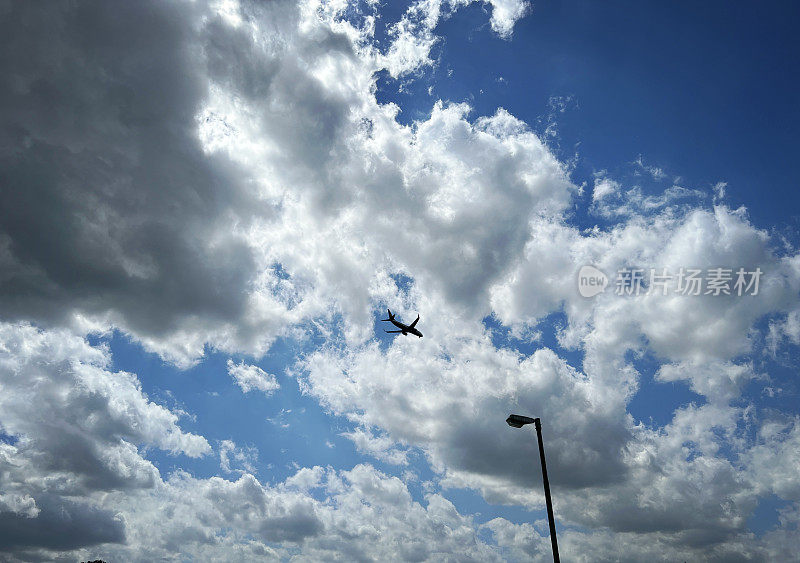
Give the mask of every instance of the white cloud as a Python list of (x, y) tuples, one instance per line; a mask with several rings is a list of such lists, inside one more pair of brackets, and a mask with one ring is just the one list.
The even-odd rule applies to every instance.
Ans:
[[(390, 44), (385, 54), (380, 57), (382, 64), (394, 78), (421, 71), (423, 67), (433, 65), (434, 61), (430, 57), (431, 50), (440, 38), (434, 34), (434, 30), (441, 20), (451, 17), (459, 8), (475, 3), (477, 0), (417, 0), (409, 7), (400, 20), (389, 28)], [(490, 23), (492, 30), (504, 39), (510, 39), (516, 22), (525, 16), (530, 8), (529, 2), (522, 0), (484, 0), (483, 4), (489, 4), (492, 9)]]
[(747, 464), (761, 495), (771, 493), (783, 498), (795, 500), (800, 497), (800, 482), (795, 478), (794, 469), (800, 461), (800, 419), (795, 417), (787, 420), (778, 420), (768, 421), (761, 426), (758, 433), (757, 443), (747, 454)]
[[(594, 398), (599, 390), (585, 377), (571, 369), (550, 350), (544, 349), (525, 359), (509, 351), (495, 350), (486, 338), (478, 340), (462, 336), (454, 341), (442, 342), (434, 325), (430, 330), (433, 344), (419, 343), (412, 355), (408, 342), (398, 341), (383, 355), (375, 344), (342, 355), (323, 351), (311, 355), (306, 362), (307, 378), (302, 380), (307, 389), (336, 414), (346, 414), (364, 424), (382, 427), (395, 439), (421, 446), (430, 456), (434, 467), (445, 468), (466, 483), (485, 484), (489, 493), (507, 503), (516, 492), (533, 503), (541, 500), (538, 492), (522, 491), (535, 483), (536, 476), (526, 459), (535, 453), (534, 442), (509, 432), (504, 420), (508, 409), (537, 413), (547, 420), (548, 440), (554, 450), (550, 464), (564, 487), (579, 487), (610, 482), (621, 477), (622, 465), (618, 457), (609, 454), (624, 444), (630, 431), (626, 426), (624, 417)], [(519, 483), (519, 490), (508, 486), (510, 481)]]
[(634, 186), (627, 190), (623, 189), (620, 183), (602, 174), (595, 176), (595, 180), (591, 210), (595, 214), (607, 219), (617, 219), (621, 217), (636, 217), (661, 212), (675, 213), (687, 208), (694, 202), (706, 199), (707, 194), (699, 190), (685, 188), (681, 186), (674, 185), (657, 194), (646, 195), (640, 186)]
[(524, 0), (489, 0), (492, 7), (492, 15), (490, 21), (492, 29), (502, 37), (507, 38), (511, 37), (515, 23), (527, 14), (530, 8), (530, 4)]
[(593, 193), (593, 200), (598, 201), (609, 195), (619, 192), (620, 188), (619, 183), (608, 177), (603, 175), (595, 177), (595, 181)]
[(720, 181), (713, 186), (714, 200), (715, 203), (720, 202), (725, 198), (727, 186), (727, 182)]
[[(300, 559), (315, 560), (345, 553), (382, 560), (397, 555), (435, 557), (439, 554), (481, 556), (489, 560), (498, 559), (490, 547), (481, 543), (471, 519), (458, 513), (450, 502), (438, 495), (429, 495), (424, 505), (414, 501), (401, 480), (381, 474), (367, 464), (346, 471), (306, 467), (280, 485), (264, 485), (251, 475), (258, 453), (226, 439), (219, 444), (220, 465), (223, 471), (243, 473), (235, 482), (220, 478), (198, 479), (178, 470), (166, 479), (137, 450), (135, 442), (178, 448), (190, 455), (208, 452), (208, 443), (199, 436), (182, 433), (175, 425), (175, 416), (144, 398), (133, 375), (106, 371), (110, 359), (107, 352), (65, 332), (42, 331), (29, 326), (3, 324), (1, 330), (0, 384), (4, 387), (0, 407), (3, 430), (18, 439), (15, 444), (0, 443), (0, 519), (5, 553), (24, 558), (97, 557), (142, 561), (166, 557), (178, 551), (202, 560), (237, 553), (245, 557), (286, 557), (300, 546)], [(326, 501), (315, 500), (309, 491), (322, 488)]]
[(28, 518), (35, 518), (39, 515), (40, 510), (36, 505), (35, 499), (28, 494), (8, 494), (4, 493), (0, 495), (0, 513), (10, 513)]
[(646, 164), (643, 158), (640, 154), (634, 162), (634, 163), (638, 168), (637, 172), (640, 174), (643, 172), (647, 173), (652, 179), (658, 181), (662, 180), (667, 177), (667, 175), (662, 168), (657, 166)]
[(386, 435), (377, 436), (368, 429), (358, 428), (351, 432), (342, 433), (343, 436), (351, 440), (355, 445), (359, 452), (368, 454), (388, 463), (395, 465), (408, 465), (408, 452), (395, 447), (395, 441)]
[[(115, 495), (105, 496), (102, 503), (113, 506), (125, 513), (129, 528), (128, 545), (107, 545), (87, 551), (103, 558), (142, 561), (171, 556), (178, 548), (184, 556), (207, 560), (238, 554), (247, 559), (265, 557), (273, 559), (291, 558), (301, 561), (316, 561), (339, 557), (357, 560), (421, 560), (453, 557), (500, 561), (499, 553), (478, 538), (478, 531), (471, 518), (460, 514), (451, 503), (439, 495), (429, 494), (422, 503), (413, 500), (409, 491), (399, 479), (385, 475), (368, 465), (359, 465), (348, 471), (335, 471), (318, 467), (302, 469), (283, 483), (272, 486), (262, 484), (251, 475), (245, 474), (235, 481), (214, 478), (201, 480), (180, 472), (151, 491), (136, 497)], [(309, 494), (309, 489), (325, 496), (325, 502), (317, 501)]]
[[(255, 465), (258, 460), (258, 450), (252, 446), (240, 447), (235, 444), (232, 440), (222, 440), (219, 447), (220, 468), (226, 473), (240, 472), (255, 473), (256, 471)], [(235, 465), (239, 465), (241, 469), (236, 468)]]
[(244, 362), (236, 363), (229, 359), (227, 363), (228, 374), (233, 378), (245, 394), (254, 390), (260, 391), (268, 396), (274, 393), (280, 386), (277, 381), (275, 376), (266, 372), (257, 366), (245, 364)]
[[(307, 359), (301, 382), (333, 412), (385, 430), (396, 441), (420, 446), (442, 476), (442, 486), (479, 488), (489, 502), (522, 503), (542, 507), (535, 474), (528, 464), (516, 466), (511, 459), (535, 457), (534, 445), (507, 431), (502, 419), (507, 412), (535, 413), (547, 422), (548, 459), (561, 517), (591, 527), (608, 526), (639, 544), (643, 554), (658, 536), (677, 554), (686, 554), (686, 534), (708, 547), (694, 547), (711, 558), (735, 552), (744, 540), (757, 550), (756, 544), (746, 539), (745, 522), (760, 492), (748, 475), (727, 459), (723, 445), (745, 456), (750, 448), (737, 426), (747, 418), (747, 408), (730, 406), (746, 383), (762, 376), (737, 358), (753, 349), (753, 323), (765, 314), (793, 308), (798, 282), (792, 259), (779, 258), (770, 251), (767, 234), (753, 227), (742, 211), (718, 207), (712, 211), (696, 210), (681, 215), (667, 212), (622, 223), (608, 232), (581, 232), (556, 221), (541, 219), (531, 221), (532, 234), (523, 258), (491, 290), (493, 309), (509, 327), (523, 326), (563, 306), (567, 316), (562, 342), (585, 351), (582, 373), (574, 371), (545, 348), (524, 359), (511, 352), (494, 348), (469, 315), (454, 313), (447, 298), (429, 291), (418, 303), (423, 310), (448, 312), (445, 318), (423, 316), (424, 342), (395, 341), (385, 353), (375, 345), (317, 352)], [(643, 266), (662, 266), (676, 272), (681, 265), (761, 267), (765, 274), (758, 296), (727, 297), (667, 295), (617, 296), (611, 290), (590, 301), (578, 295), (575, 276), (580, 265), (591, 263), (610, 273), (632, 263)], [(688, 380), (693, 390), (709, 401), (707, 405), (676, 410), (672, 423), (661, 432), (644, 431), (626, 415), (626, 406), (637, 390), (640, 375), (626, 357), (628, 350), (640, 355), (650, 350), (664, 365), (655, 376), (662, 381)], [(780, 449), (790, 451), (789, 440), (779, 434)], [(763, 461), (753, 462), (752, 471), (760, 473)], [(782, 467), (775, 473), (788, 476)]]
[[(41, 22), (37, 29), (52, 39), (45, 50), (30, 47), (35, 35), (23, 25), (5, 30), (12, 47), (37, 56), (10, 61), (18, 89), (6, 92), (4, 120), (8, 144), (25, 148), (2, 156), (10, 180), (40, 194), (2, 206), (14, 212), (2, 221), (4, 288), (22, 287), (30, 292), (0, 294), (7, 317), (69, 324), (86, 331), (117, 327), (171, 362), (185, 368), (201, 357), (207, 343), (221, 351), (263, 354), (276, 338), (329, 313), (333, 303), (358, 322), (348, 324), (349, 337), (365, 338), (366, 302), (382, 269), (436, 269), (442, 288), (468, 294), (479, 289), (478, 264), (495, 276), (525, 237), (525, 214), (566, 206), (570, 187), (562, 168), (535, 136), (506, 112), (472, 122), (466, 120), (467, 106), (436, 106), (430, 119), (412, 128), (397, 125), (394, 107), (377, 105), (372, 92), (375, 70), (394, 64), (369, 44), (370, 18), (359, 30), (340, 18), (346, 5), (280, 2), (262, 6), (223, 3), (210, 10), (199, 4), (170, 4), (145, 12), (131, 5), (126, 13), (96, 9), (85, 30), (73, 19), (31, 6), (12, 20)], [(425, 42), (444, 12), (440, 2), (416, 3), (398, 25), (396, 51), (404, 40)], [(53, 112), (75, 120), (38, 120), (30, 84), (47, 84), (54, 89)], [(507, 29), (521, 8), (497, 3), (492, 14)], [(394, 212), (421, 231), (398, 239), (389, 217)], [(85, 65), (86, 51), (103, 53), (113, 64)], [(485, 212), (498, 215), (494, 224), (475, 229), (475, 221)], [(414, 70), (421, 55), (409, 56), (396, 69)], [(419, 241), (434, 239), (427, 254), (418, 257)], [(39, 161), (50, 162), (60, 174), (43, 174)], [(145, 45), (136, 41), (149, 33), (153, 39)], [(462, 3), (447, 4), (448, 15)]]
[[(437, 23), (467, 2), (430, 2), (416, 3), (396, 26), (385, 54), (370, 43), (374, 20), (357, 29), (343, 17), (345, 3), (221, 5), (217, 10), (191, 3), (104, 7), (13, 5), (0, 27), (14, 56), (2, 59), (12, 87), (0, 92), (3, 147), (0, 166), (11, 189), (0, 191), (0, 336), (0, 424), (13, 443), (0, 442), (0, 527), (7, 550), (46, 558), (95, 544), (106, 559), (151, 560), (181, 552), (197, 558), (391, 559), (499, 558), (498, 553), (479, 541), (474, 523), (436, 491), (417, 503), (401, 481), (362, 464), (350, 471), (305, 467), (283, 484), (265, 485), (251, 475), (257, 454), (226, 439), (218, 448), (222, 472), (242, 473), (238, 479), (199, 479), (179, 471), (165, 478), (139, 449), (153, 447), (194, 457), (211, 453), (207, 439), (181, 430), (178, 415), (145, 397), (135, 375), (112, 370), (109, 354), (58, 326), (103, 332), (115, 327), (181, 367), (192, 365), (207, 349), (260, 357), (280, 335), (301, 342), (316, 330), (326, 344), (303, 358), (294, 371), (305, 391), (358, 426), (346, 434), (362, 452), (401, 466), (417, 448), (433, 466), (439, 487), (474, 487), (489, 501), (542, 507), (532, 436), (505, 426), (508, 411), (542, 416), (558, 518), (586, 529), (565, 533), (565, 553), (615, 559), (628, 549), (631, 559), (761, 557), (771, 548), (749, 536), (744, 523), (762, 495), (772, 493), (797, 503), (796, 422), (755, 420), (740, 391), (761, 374), (751, 356), (760, 337), (756, 323), (770, 313), (774, 348), (797, 341), (799, 258), (776, 254), (770, 234), (751, 225), (744, 210), (702, 207), (703, 193), (675, 185), (654, 196), (601, 175), (595, 181), (592, 209), (612, 226), (582, 231), (569, 223), (576, 192), (567, 168), (523, 122), (501, 108), (489, 116), (472, 116), (469, 105), (436, 103), (429, 115), (407, 126), (397, 123), (398, 107), (375, 102), (375, 71), (386, 68), (394, 77), (421, 71), (430, 59)], [(575, 274), (586, 263), (611, 274), (623, 267), (762, 267), (761, 293), (755, 297), (615, 296), (611, 288), (591, 301), (577, 295)], [(658, 363), (657, 381), (686, 381), (706, 402), (676, 409), (669, 425), (658, 429), (636, 424), (626, 410), (642, 379), (631, 358), (648, 354)], [(558, 344), (583, 354), (581, 365), (571, 365), (544, 346), (527, 356), (494, 345), (481, 320), (490, 313), (515, 335), (537, 334), (540, 320), (559, 310), (565, 314)], [(421, 311), (424, 340), (397, 339), (384, 351), (373, 339), (373, 312), (388, 302), (405, 318)], [(540, 526), (495, 519), (486, 525), (500, 545), (525, 558), (547, 553)], [(228, 371), (243, 391), (275, 393), (277, 378), (253, 365), (228, 361)], [(526, 8), (519, 2), (492, 2), (491, 28), (506, 38)], [(791, 529), (767, 537), (789, 546)], [(748, 443), (745, 425), (757, 426), (757, 444)], [(391, 275), (401, 273), (413, 281), (403, 290)], [(798, 516), (795, 503), (781, 515), (788, 522)], [(641, 164), (654, 181), (664, 172)]]
[(204, 437), (182, 431), (178, 425), (178, 415), (152, 402), (143, 394), (136, 375), (109, 371), (111, 360), (107, 350), (93, 346), (66, 331), (44, 331), (26, 324), (0, 323), (0, 428), (15, 439), (8, 443), (0, 442), (0, 527), (1, 543), (10, 550), (33, 548), (70, 549), (94, 543), (123, 541), (125, 527), (114, 511), (102, 509), (90, 501), (93, 495), (117, 490), (135, 495), (137, 490), (148, 489), (160, 481), (159, 471), (138, 449), (154, 446), (174, 453), (197, 457), (211, 452)]

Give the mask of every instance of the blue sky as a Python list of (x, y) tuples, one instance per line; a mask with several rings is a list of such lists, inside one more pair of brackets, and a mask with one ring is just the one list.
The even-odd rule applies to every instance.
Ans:
[[(799, 9), (791, 3), (772, 3), (768, 9), (755, 3), (679, 2), (663, 5), (635, 2), (544, 2), (535, 4), (532, 15), (517, 22), (513, 41), (505, 41), (490, 32), (486, 19), (486, 8), (478, 3), (467, 7), (437, 26), (443, 38), (435, 50), (440, 64), (399, 95), (393, 83), (378, 92), (406, 109), (401, 118), (412, 120), (429, 112), (432, 99), (469, 101), (477, 115), (492, 114), (499, 105), (533, 126), (547, 121), (552, 97), (565, 99), (565, 113), (557, 115), (559, 156), (567, 160), (577, 152), (580, 159), (573, 178), (576, 182), (591, 181), (593, 172), (604, 169), (623, 175), (641, 154), (646, 163), (697, 187), (708, 187), (725, 180), (732, 201), (746, 206), (755, 222), (797, 229), (797, 197), (791, 172), (792, 143), (800, 118), (793, 95), (798, 67), (798, 41), (792, 25)], [(769, 197), (751, 197), (767, 189)], [(426, 87), (433, 86), (432, 96), (425, 96)]]
[[(13, 85), (1, 106), (0, 266), (0, 555), (15, 560), (329, 560), (549, 560), (551, 556), (534, 432), (506, 427), (508, 413), (541, 416), (562, 555), (567, 560), (785, 560), (795, 554), (800, 506), (797, 352), (800, 345), (800, 244), (792, 149), (800, 121), (795, 95), (800, 47), (792, 27), (799, 7), (789, 4), (486, 1), (378, 3), (280, 2), (265, 5), (232, 1), (143, 5), (12, 6), (2, 29), (8, 55), (0, 60)], [(762, 269), (758, 295), (679, 295), (672, 280), (669, 294), (618, 295), (614, 290), (615, 273), (629, 267)], [(592, 298), (580, 295), (576, 272), (588, 264), (609, 277), (609, 288)], [(383, 333), (386, 308), (408, 323), (419, 313), (423, 339)]]

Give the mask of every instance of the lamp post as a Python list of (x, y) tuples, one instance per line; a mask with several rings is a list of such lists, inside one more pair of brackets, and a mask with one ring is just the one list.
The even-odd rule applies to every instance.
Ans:
[(543, 444), (540, 419), (512, 414), (506, 420), (507, 424), (512, 427), (519, 428), (527, 424), (533, 423), (536, 428), (542, 471), (544, 490), (546, 503), (553, 557), (555, 563), (560, 563), (552, 505)]

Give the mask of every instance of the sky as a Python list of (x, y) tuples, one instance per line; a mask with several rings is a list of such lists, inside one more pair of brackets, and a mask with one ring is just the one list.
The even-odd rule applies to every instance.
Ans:
[[(792, 148), (800, 122), (796, 95), (800, 45), (792, 27), (799, 8), (792, 3), (496, 1), (175, 1), (128, 3), (0, 3), (0, 444), (0, 559), (12, 561), (152, 560), (545, 561), (552, 559), (535, 430), (507, 427), (509, 413), (540, 417), (561, 555), (567, 561), (788, 561), (800, 541), (800, 386), (797, 375), (800, 340), (800, 217)], [(417, 317), (424, 338), (384, 333), (387, 308), (407, 323)]]

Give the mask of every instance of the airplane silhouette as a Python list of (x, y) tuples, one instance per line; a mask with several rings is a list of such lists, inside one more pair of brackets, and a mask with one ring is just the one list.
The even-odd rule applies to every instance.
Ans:
[(389, 321), (396, 326), (402, 330), (385, 330), (386, 333), (402, 333), (403, 335), (412, 334), (417, 336), (421, 338), (423, 337), (422, 333), (415, 329), (415, 326), (419, 320), (419, 314), (416, 319), (409, 325), (404, 324), (399, 321), (395, 320), (395, 314), (394, 316), (388, 308), (389, 319), (380, 319), (383, 321)]

